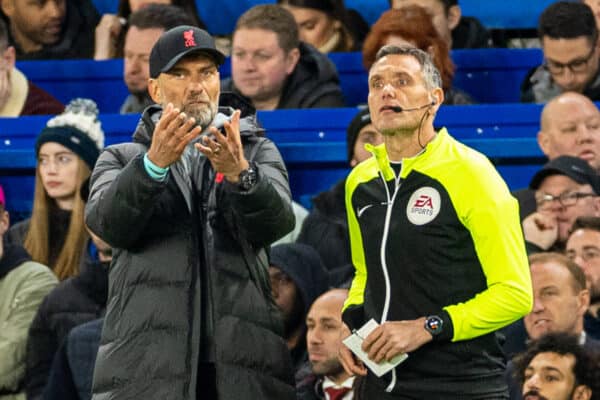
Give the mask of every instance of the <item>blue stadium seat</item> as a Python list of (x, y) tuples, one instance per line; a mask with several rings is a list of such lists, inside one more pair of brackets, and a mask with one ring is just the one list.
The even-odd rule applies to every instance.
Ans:
[[(295, 198), (302, 201), (327, 188), (347, 174), (349, 170), (346, 158), (346, 127), (357, 111), (354, 107), (342, 109), (286, 110), (259, 113), (258, 119), (267, 130), (268, 135), (278, 146), (289, 170), (291, 187)], [(436, 127), (447, 126), (451, 134), (463, 142), (481, 151), (491, 159), (512, 189), (526, 186), (530, 178), (543, 162), (543, 156), (537, 145), (536, 134), (539, 128), (540, 105), (499, 104), (490, 105), (442, 107), (436, 120)], [(0, 119), (0, 182), (5, 188), (10, 209), (25, 212), (31, 209), (31, 200), (33, 196), (33, 177), (35, 165), (34, 144), (37, 135), (49, 117), (22, 117), (18, 119)], [(138, 121), (139, 115), (122, 116), (113, 114), (100, 115), (107, 145), (131, 140), (131, 135)]]
[(123, 79), (123, 61), (119, 59), (102, 61), (86, 60), (61, 60), (27, 61), (18, 62), (16, 66), (33, 82), (53, 95), (66, 105), (74, 97), (86, 97), (95, 100), (101, 113), (117, 112), (127, 96), (128, 91)]
[[(22, 61), (16, 64), (32, 81), (54, 95), (64, 103), (75, 97), (89, 97), (96, 101), (101, 113), (117, 113), (128, 92), (122, 78), (123, 60), (94, 61), (90, 60), (50, 60), (48, 61)], [(469, 93), (480, 103), (493, 103), (518, 102), (520, 84), (529, 70), (542, 62), (542, 52), (538, 49), (482, 49), (478, 50), (456, 50), (451, 54), (456, 66), (455, 85)], [(347, 106), (352, 107), (367, 102), (367, 73), (363, 66), (361, 52), (352, 53), (334, 53), (329, 56), (337, 67)], [(227, 59), (221, 70), (221, 77), (225, 78), (231, 75), (230, 59)]]

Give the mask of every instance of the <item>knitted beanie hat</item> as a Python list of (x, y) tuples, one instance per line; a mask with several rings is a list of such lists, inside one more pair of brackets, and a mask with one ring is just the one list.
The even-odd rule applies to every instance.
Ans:
[(368, 108), (365, 108), (357, 113), (353, 118), (347, 128), (347, 154), (348, 162), (350, 162), (354, 156), (354, 147), (358, 138), (359, 132), (367, 125), (371, 123), (370, 113)]
[(104, 133), (101, 127), (101, 123), (98, 119), (98, 109), (96, 103), (89, 99), (78, 98), (71, 101), (66, 107), (64, 112), (49, 120), (46, 126), (37, 138), (35, 146), (36, 156), (39, 155), (40, 148), (44, 143), (51, 142), (59, 143), (75, 153), (92, 169), (104, 145)]

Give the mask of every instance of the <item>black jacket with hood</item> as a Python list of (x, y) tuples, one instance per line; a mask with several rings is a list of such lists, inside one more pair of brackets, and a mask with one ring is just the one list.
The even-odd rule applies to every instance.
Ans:
[[(301, 42), (299, 47), (300, 53), (300, 58), (293, 72), (287, 79), (283, 88), (277, 109), (331, 108), (344, 107), (344, 100), (337, 71), (332, 61), (326, 56), (310, 45)], [(227, 78), (222, 83), (222, 90), (231, 91), (243, 97), (241, 93), (235, 86), (232, 78)], [(251, 102), (247, 97), (246, 101)]]
[[(262, 136), (253, 115), (240, 119), (241, 138), (246, 158), (255, 165), (258, 175), (257, 184), (245, 193), (216, 174), (207, 158), (189, 144), (180, 160), (172, 164), (166, 180), (161, 182), (151, 178), (144, 169), (143, 158), (150, 145), (155, 125), (163, 111), (158, 105), (145, 109), (132, 142), (110, 146), (102, 153), (92, 174), (90, 198), (86, 206), (86, 220), (90, 228), (115, 249), (109, 275), (109, 298), (94, 375), (93, 399), (165, 399), (196, 400), (198, 391), (196, 377), (200, 363), (212, 363), (216, 370), (216, 388), (220, 400), (257, 399), (294, 399), (291, 359), (281, 335), (281, 319), (270, 293), (265, 247), (291, 230), (294, 222), (286, 170), (275, 144)], [(212, 124), (218, 126), (233, 113), (230, 107), (221, 107)]]

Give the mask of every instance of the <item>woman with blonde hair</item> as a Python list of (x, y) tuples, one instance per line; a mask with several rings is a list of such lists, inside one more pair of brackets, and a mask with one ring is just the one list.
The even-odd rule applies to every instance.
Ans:
[(445, 93), (444, 104), (448, 105), (461, 104), (470, 104), (474, 102), (470, 96), (461, 90), (452, 87), (452, 82), (454, 75), (455, 67), (451, 59), (448, 44), (440, 35), (433, 24), (432, 17), (423, 7), (412, 5), (396, 9), (392, 9), (384, 12), (372, 27), (363, 45), (363, 65), (369, 70), (380, 47), (390, 44), (399, 46), (406, 45), (413, 46), (429, 53), (442, 78), (442, 85)]
[(85, 204), (79, 195), (82, 185), (89, 176), (104, 144), (104, 134), (97, 116), (98, 112), (95, 102), (87, 99), (75, 99), (68, 105), (63, 113), (49, 120), (46, 126), (37, 138), (35, 146), (37, 161), (32, 217), (15, 225), (8, 232), (8, 241), (21, 244), (30, 254), (33, 260), (48, 266), (60, 280), (77, 274), (83, 257), (87, 254), (88, 235), (83, 222)]

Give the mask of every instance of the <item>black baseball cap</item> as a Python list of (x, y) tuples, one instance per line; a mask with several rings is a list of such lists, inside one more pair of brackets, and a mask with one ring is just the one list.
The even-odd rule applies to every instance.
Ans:
[(221, 52), (217, 50), (212, 36), (204, 30), (197, 27), (186, 25), (182, 25), (164, 32), (152, 48), (150, 56), (150, 78), (157, 78), (163, 72), (167, 72), (183, 57), (193, 52), (204, 53), (213, 59), (217, 65), (223, 64), (225, 57)]
[(350, 162), (354, 156), (354, 147), (358, 138), (360, 130), (372, 122), (370, 116), (369, 109), (365, 108), (358, 112), (353, 118), (347, 128), (347, 152), (348, 162)]
[(600, 179), (596, 171), (584, 160), (580, 158), (571, 156), (560, 156), (550, 161), (540, 170), (535, 174), (530, 183), (530, 189), (537, 190), (545, 178), (552, 175), (563, 175), (568, 177), (580, 184), (589, 184), (596, 194), (600, 194)]

